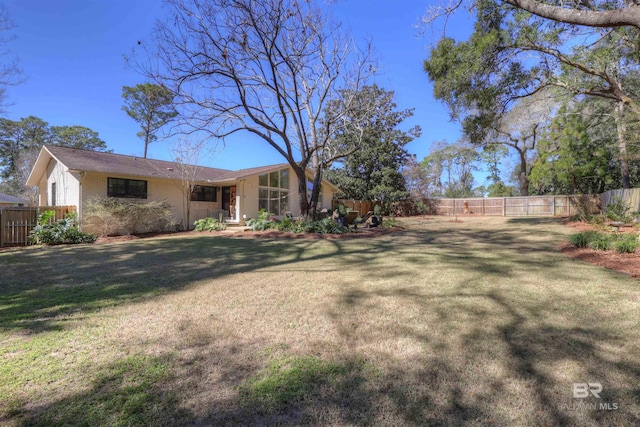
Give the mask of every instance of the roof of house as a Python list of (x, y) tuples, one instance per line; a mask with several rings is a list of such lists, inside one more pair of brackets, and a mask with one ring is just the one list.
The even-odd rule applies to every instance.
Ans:
[(0, 193), (0, 203), (10, 203), (15, 204), (13, 203), (22, 204), (27, 204), (31, 203), (28, 200), (17, 197), (10, 195)]
[[(48, 152), (51, 156), (71, 170), (86, 171), (135, 176), (181, 179), (182, 175), (181, 171), (189, 165), (182, 165), (178, 163), (132, 156), (87, 150), (69, 148), (65, 147), (47, 145), (44, 146), (32, 171), (31, 176), (38, 168), (46, 168), (47, 156), (43, 156), (44, 151)], [(231, 171), (222, 169), (194, 166), (194, 180), (216, 180), (223, 175)]]
[(27, 185), (38, 185), (38, 181), (45, 172), (49, 161), (49, 155), (71, 170), (96, 172), (143, 177), (151, 177), (175, 179), (181, 179), (184, 175), (180, 172), (190, 167), (189, 175), (193, 177), (193, 181), (223, 182), (228, 181), (234, 181), (256, 175), (267, 173), (288, 167), (286, 163), (243, 169), (235, 171), (201, 166), (183, 165), (179, 163), (118, 154), (78, 149), (48, 145), (44, 145), (27, 181)]

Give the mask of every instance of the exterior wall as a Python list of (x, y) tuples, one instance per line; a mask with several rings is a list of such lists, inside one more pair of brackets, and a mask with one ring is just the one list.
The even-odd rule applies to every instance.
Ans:
[[(44, 197), (41, 196), (41, 205), (54, 206), (70, 206), (68, 205), (78, 206), (80, 199), (80, 187), (79, 178), (75, 175), (69, 172), (65, 166), (52, 159), (47, 168), (46, 175), (46, 181), (40, 185), (41, 195), (44, 194)], [(52, 184), (56, 184), (55, 204), (53, 203)], [(44, 186), (44, 192), (42, 191)]]
[(258, 209), (258, 198), (259, 178), (258, 175), (252, 176), (240, 182), (238, 190), (238, 194), (241, 194), (240, 205), (240, 217), (241, 221), (251, 218), (257, 218)]
[[(186, 213), (186, 202), (185, 197), (178, 183), (167, 179), (151, 178), (146, 179), (136, 176), (119, 175), (88, 172), (82, 181), (82, 206), (81, 213), (85, 210), (88, 203), (95, 197), (107, 197), (108, 178), (118, 178), (143, 180), (147, 181), (147, 199), (122, 199), (127, 200), (140, 202), (161, 201), (166, 200), (172, 207), (172, 212), (176, 223), (181, 224), (182, 228), (193, 228), (193, 221), (209, 216), (217, 217), (217, 213), (221, 208), (221, 194), (218, 190), (217, 202), (211, 202), (191, 201), (190, 224), (187, 224)], [(199, 183), (199, 185), (212, 185), (207, 183)]]

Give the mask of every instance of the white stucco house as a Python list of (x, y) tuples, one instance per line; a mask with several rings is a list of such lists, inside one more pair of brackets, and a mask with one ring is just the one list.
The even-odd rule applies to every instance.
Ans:
[[(185, 167), (177, 163), (131, 156), (47, 145), (42, 148), (27, 181), (27, 185), (40, 187), (40, 206), (76, 206), (81, 226), (86, 205), (94, 196), (133, 199), (143, 201), (168, 201), (172, 206), (176, 222), (190, 228), (195, 220), (207, 217), (218, 218), (221, 213), (228, 223), (242, 224), (246, 219), (256, 217), (261, 208), (280, 216), (290, 211), (294, 216), (300, 215), (297, 177), (287, 163), (233, 171), (224, 169), (192, 166), (189, 175), (194, 177), (194, 185), (190, 196), (191, 202), (190, 224), (186, 223), (185, 195), (181, 185)], [(340, 190), (325, 180), (321, 187), (320, 208), (331, 208), (331, 199)]]

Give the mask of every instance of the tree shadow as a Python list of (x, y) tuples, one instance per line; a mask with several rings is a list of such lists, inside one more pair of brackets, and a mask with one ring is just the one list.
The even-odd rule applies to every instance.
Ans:
[[(35, 250), (26, 257), (0, 257), (10, 267), (2, 272), (0, 328), (33, 333), (66, 327), (60, 317), (70, 313), (89, 313), (100, 308), (138, 301), (182, 289), (199, 282), (262, 269), (287, 271), (306, 268), (306, 261), (326, 261), (326, 269), (358, 271), (358, 279), (337, 287), (325, 310), (335, 335), (307, 340), (302, 357), (312, 356), (339, 369), (331, 381), (305, 376), (311, 384), (301, 397), (285, 398), (278, 408), (261, 408), (241, 394), (242, 385), (264, 372), (270, 361), (292, 352), (286, 346), (263, 339), (244, 340), (232, 333), (225, 339), (214, 335), (184, 342), (167, 354), (114, 362), (95, 368), (90, 388), (36, 408), (22, 408), (13, 414), (29, 425), (161, 424), (166, 425), (399, 425), (638, 425), (640, 367), (636, 356), (623, 357), (615, 350), (623, 347), (628, 335), (616, 332), (617, 323), (598, 322), (593, 302), (571, 293), (544, 293), (527, 300), (523, 279), (530, 273), (539, 281), (539, 271), (549, 270), (554, 278), (578, 284), (577, 272), (562, 267), (563, 259), (556, 249), (561, 233), (542, 233), (536, 242), (526, 236), (534, 230), (518, 227), (494, 230), (447, 226), (434, 230), (410, 230), (372, 240), (250, 240), (211, 237), (165, 238), (147, 242)], [(594, 381), (604, 385), (601, 402), (590, 396), (586, 403), (617, 403), (620, 409), (609, 411), (573, 408), (580, 401), (572, 397), (572, 383)], [(436, 272), (431, 276), (443, 283), (442, 288), (429, 287), (415, 274), (435, 262), (465, 274), (463, 279)], [(281, 384), (295, 383), (295, 371), (288, 371)], [(104, 412), (86, 413), (81, 408), (104, 407)], [(393, 286), (375, 285), (378, 279), (392, 279)], [(506, 289), (504, 278), (519, 278)], [(502, 279), (500, 285), (492, 285), (492, 279)]]

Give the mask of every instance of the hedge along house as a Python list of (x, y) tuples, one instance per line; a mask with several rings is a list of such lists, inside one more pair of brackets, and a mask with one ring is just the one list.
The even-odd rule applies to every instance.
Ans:
[[(27, 185), (39, 187), (40, 193), (39, 205), (44, 206), (73, 205), (77, 207), (79, 221), (82, 225), (88, 203), (95, 197), (111, 197), (145, 202), (166, 200), (172, 207), (175, 220), (185, 228), (191, 228), (194, 221), (205, 217), (224, 218), (227, 223), (243, 224), (246, 219), (257, 217), (259, 209), (281, 216), (288, 212), (295, 216), (300, 215), (297, 177), (288, 164), (271, 165), (235, 171), (208, 167), (188, 165), (132, 156), (46, 145), (42, 148), (27, 181)], [(330, 209), (332, 197), (340, 190), (326, 181), (322, 181), (319, 209), (325, 208)], [(186, 175), (192, 184), (191, 192), (185, 191), (183, 183)], [(186, 217), (186, 196), (191, 200), (189, 224)]]

